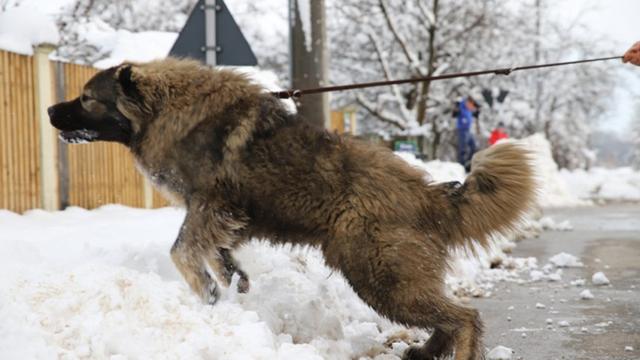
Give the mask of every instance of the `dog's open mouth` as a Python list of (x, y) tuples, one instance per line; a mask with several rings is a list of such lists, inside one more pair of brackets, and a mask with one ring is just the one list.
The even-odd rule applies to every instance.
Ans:
[(60, 131), (59, 138), (66, 143), (71, 144), (87, 143), (92, 141), (96, 139), (99, 135), (97, 131), (85, 129), (79, 129), (81, 130), (65, 131)]

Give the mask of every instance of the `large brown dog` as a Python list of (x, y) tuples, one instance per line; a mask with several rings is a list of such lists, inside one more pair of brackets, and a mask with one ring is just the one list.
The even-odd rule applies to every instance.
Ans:
[(534, 184), (526, 150), (512, 143), (497, 145), (475, 156), (474, 169), (464, 183), (433, 184), (426, 181), (424, 173), (408, 165), (390, 151), (318, 130), (288, 112), (281, 102), (239, 74), (228, 70), (214, 70), (189, 61), (170, 59), (143, 64), (125, 64), (102, 71), (87, 83), (80, 98), (50, 107), (51, 124), (61, 130), (60, 137), (72, 142), (102, 140), (120, 142), (130, 148), (140, 167), (156, 185), (186, 206), (187, 214), (178, 238), (171, 250), (172, 259), (194, 292), (213, 305), (219, 293), (215, 279), (227, 286), (234, 272), (240, 276), (239, 291), (248, 291), (249, 280), (232, 256), (233, 249), (255, 236), (272, 242), (316, 246), (323, 251), (327, 265), (342, 272), (357, 294), (374, 309), (391, 320), (409, 326), (435, 329), (426, 345), (408, 350), (404, 358), (429, 359), (455, 352), (455, 359), (477, 359), (482, 357), (481, 340), (482, 325), (476, 310), (455, 304), (443, 294), (443, 277), (447, 268), (447, 253), (453, 248), (487, 244), (490, 234), (508, 231), (528, 209), (534, 198)]

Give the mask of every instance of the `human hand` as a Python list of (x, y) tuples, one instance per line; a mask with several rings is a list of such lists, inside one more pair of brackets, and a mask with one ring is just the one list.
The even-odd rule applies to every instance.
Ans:
[(635, 65), (640, 66), (640, 42), (636, 42), (624, 55), (623, 60), (624, 63), (630, 62), (630, 63)]

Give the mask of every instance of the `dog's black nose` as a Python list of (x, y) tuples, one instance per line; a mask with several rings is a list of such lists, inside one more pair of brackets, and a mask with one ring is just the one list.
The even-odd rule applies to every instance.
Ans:
[(55, 108), (54, 106), (50, 106), (47, 110), (48, 114), (50, 118), (54, 116), (55, 112)]

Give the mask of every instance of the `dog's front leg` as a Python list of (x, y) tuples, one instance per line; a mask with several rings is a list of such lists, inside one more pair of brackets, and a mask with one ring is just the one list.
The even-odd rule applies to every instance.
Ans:
[[(219, 291), (216, 279), (225, 287), (230, 286), (232, 275), (236, 273), (241, 277), (238, 286), (238, 292), (247, 292), (249, 288), (249, 281), (245, 272), (240, 269), (237, 263), (230, 253), (230, 249), (240, 240), (239, 235), (245, 225), (244, 218), (240, 216), (234, 216), (233, 212), (221, 210), (223, 207), (216, 203), (203, 201), (199, 204), (192, 200), (178, 238), (171, 251), (172, 259), (191, 288), (202, 297), (205, 302), (212, 304), (216, 302), (219, 296)], [(212, 274), (208, 273), (207, 263)]]
[(203, 255), (204, 245), (199, 229), (201, 222), (198, 215), (188, 212), (177, 239), (171, 249), (171, 256), (175, 265), (185, 280), (193, 291), (200, 296), (203, 301), (212, 305), (216, 303), (219, 297), (219, 290), (216, 282), (207, 271)]
[(239, 266), (237, 262), (233, 257), (230, 249), (227, 248), (211, 247), (206, 258), (210, 267), (213, 271), (219, 281), (227, 288), (231, 283), (233, 274), (236, 273), (239, 275), (239, 280), (237, 284), (237, 290), (241, 293), (246, 293), (249, 289), (249, 280), (247, 275)]
[(233, 257), (229, 249), (220, 249), (220, 253), (222, 257), (223, 262), (225, 271), (225, 275), (230, 283), (232, 275), (236, 272), (239, 276), (239, 280), (237, 286), (238, 292), (243, 293), (247, 293), (250, 285), (249, 280), (247, 275), (239, 266), (237, 262)]

